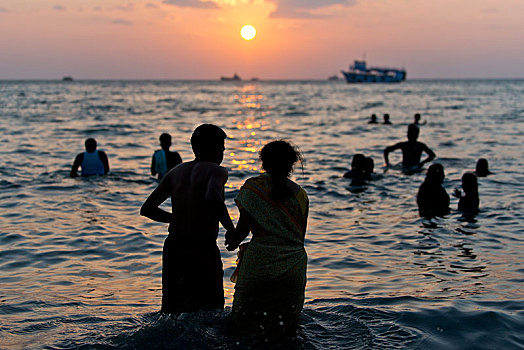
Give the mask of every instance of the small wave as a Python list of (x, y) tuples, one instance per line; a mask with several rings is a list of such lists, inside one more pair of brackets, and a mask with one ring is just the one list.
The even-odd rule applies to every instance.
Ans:
[(383, 106), (385, 104), (382, 102), (366, 102), (362, 107), (361, 105), (360, 110), (365, 110), (369, 109), (376, 108)]

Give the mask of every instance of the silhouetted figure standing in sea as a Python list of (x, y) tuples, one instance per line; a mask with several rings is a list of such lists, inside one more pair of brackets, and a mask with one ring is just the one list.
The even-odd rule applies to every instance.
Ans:
[(71, 177), (78, 177), (78, 169), (81, 168), (81, 174), (83, 177), (97, 175), (106, 175), (109, 171), (109, 165), (108, 158), (105, 152), (97, 150), (97, 144), (96, 140), (92, 138), (85, 139), (85, 146), (86, 152), (80, 153), (75, 158), (70, 174)]
[(456, 189), (454, 193), (455, 197), (459, 198), (458, 206), (458, 210), (462, 212), (466, 216), (472, 216), (477, 214), (479, 210), (479, 202), (478, 183), (476, 175), (470, 172), (467, 172), (463, 174), (461, 181), (462, 183), (462, 188), (464, 192), (463, 196), (461, 189)]
[(435, 163), (429, 167), (424, 181), (418, 190), (417, 201), (420, 216), (429, 218), (437, 216), (443, 216), (449, 214), (450, 210), (449, 208), (450, 198), (446, 191), (442, 186), (445, 176), (444, 169), (441, 164)]
[(368, 120), (368, 124), (377, 124), (378, 122), (377, 123), (377, 118), (376, 114), (372, 114), (369, 121)]
[(481, 158), (477, 161), (476, 165), (476, 169), (475, 172), (476, 176), (480, 177), (484, 177), (493, 173), (489, 170), (488, 162), (487, 159), (483, 158)]
[(383, 124), (392, 124), (390, 120), (390, 115), (386, 113), (386, 114), (383, 115)]
[(252, 237), (251, 241), (240, 246), (239, 261), (236, 271), (237, 277), (232, 308), (229, 318), (229, 330), (236, 335), (259, 335), (261, 339), (278, 340), (283, 337), (295, 336), (305, 298), (307, 256), (304, 245), (309, 208), (309, 200), (305, 190), (289, 178), (295, 163), (301, 161), (300, 152), (287, 141), (279, 140), (266, 144), (260, 152), (262, 167), (267, 173), (247, 179), (241, 188), (235, 200), (239, 209), (240, 215), (235, 232), (226, 233), (226, 249), (235, 250), (251, 231)]
[[(140, 214), (156, 221), (169, 224), (169, 234), (165, 241), (163, 251), (162, 286), (162, 312), (177, 314), (201, 310), (224, 309), (223, 268), (219, 249), (216, 243), (220, 223), (229, 233), (235, 230), (224, 201), (224, 186), (228, 178), (228, 170), (220, 165), (223, 159), (226, 135), (224, 131), (215, 125), (203, 124), (196, 128), (191, 138), (191, 144), (196, 159), (179, 165), (166, 174), (158, 186), (150, 195), (141, 207)], [(172, 205), (172, 214), (158, 207), (170, 196)]]
[[(394, 145), (385, 148), (384, 155), (386, 166), (389, 166), (389, 153), (398, 149), (402, 149), (402, 164), (404, 168), (410, 168), (414, 170), (420, 169), (426, 163), (432, 161), (436, 157), (435, 153), (424, 144), (424, 143), (417, 141), (419, 134), (419, 129), (415, 124), (410, 124), (408, 127), (407, 137), (408, 141), (398, 143)], [(420, 159), (423, 151), (429, 156), (421, 162)]]
[(169, 149), (172, 144), (172, 140), (170, 135), (166, 133), (162, 133), (159, 138), (161, 149), (154, 152), (152, 159), (151, 168), (151, 173), (154, 177), (154, 175), (158, 174), (158, 179), (162, 179), (168, 171), (169, 171), (177, 165), (183, 162), (178, 152), (173, 152), (169, 150)]

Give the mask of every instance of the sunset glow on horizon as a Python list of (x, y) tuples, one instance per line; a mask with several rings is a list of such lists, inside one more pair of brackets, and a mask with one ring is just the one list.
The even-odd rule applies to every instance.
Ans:
[[(334, 0), (326, 2), (302, 2), (287, 0), (135, 0), (91, 0), (89, 4), (59, 0), (3, 0), (0, 6), (0, 41), (2, 45), (2, 59), (0, 63), (0, 79), (53, 79), (68, 75), (81, 79), (216, 79), (222, 75), (236, 72), (243, 77), (258, 77), (262, 79), (325, 79), (365, 56), (369, 64), (407, 68), (409, 78), (524, 78), (524, 47), (515, 43), (521, 42), (524, 31), (524, 2), (517, 0), (498, 2), (491, 0), (440, 0), (422, 3), (415, 0), (381, 1), (369, 0)], [(239, 35), (239, 28), (250, 23), (258, 32), (255, 46)]]

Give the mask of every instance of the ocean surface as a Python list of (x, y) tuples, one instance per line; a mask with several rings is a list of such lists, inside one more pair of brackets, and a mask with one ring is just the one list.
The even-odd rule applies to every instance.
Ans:
[[(222, 312), (203, 312), (174, 317), (158, 313), (161, 301), (161, 255), (167, 227), (139, 216), (139, 207), (158, 183), (148, 172), (153, 151), (159, 148), (158, 136), (165, 131), (174, 136), (172, 150), (177, 150), (185, 161), (193, 159), (189, 141), (193, 128), (202, 123), (215, 123), (228, 133), (224, 166), (230, 169), (225, 200), (235, 223), (239, 215), (233, 200), (244, 180), (259, 173), (258, 149), (270, 140), (285, 138), (299, 146), (305, 158), (292, 177), (305, 188), (311, 201), (306, 246), (309, 258), (306, 297), (298, 339), (273, 346), (284, 349), (524, 349), (524, 80), (415, 80), (395, 85), (349, 85), (341, 81), (215, 82), (211, 81), (0, 81), (0, 349), (236, 349), (239, 344), (224, 334), (225, 318), (230, 311), (234, 290), (229, 278), (235, 267), (236, 253), (225, 251), (222, 227), (218, 239), (225, 271), (226, 309)], [(425, 219), (418, 217), (415, 195), (426, 174), (403, 175), (398, 166), (384, 169), (383, 147), (406, 139), (406, 130), (415, 112), (422, 113), (420, 140), (434, 150), (447, 175), (444, 185), (450, 196), (465, 171), (472, 171), (480, 157), (488, 159), (493, 175), (479, 179), (480, 213), (468, 222), (456, 210), (458, 200), (451, 196), (452, 213), (443, 218)], [(108, 156), (112, 172), (106, 177), (69, 178), (73, 158), (84, 149), (84, 139), (94, 137)], [(356, 152), (375, 159), (375, 180), (357, 187), (342, 177)], [(370, 114), (390, 114), (393, 125), (368, 125)], [(400, 150), (389, 155), (393, 165), (401, 162)]]

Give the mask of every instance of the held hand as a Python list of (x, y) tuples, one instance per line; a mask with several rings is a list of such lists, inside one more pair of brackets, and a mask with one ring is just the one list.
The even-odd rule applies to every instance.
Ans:
[(225, 234), (225, 244), (226, 248), (228, 251), (232, 251), (236, 249), (238, 247), (239, 243), (240, 242), (235, 242), (234, 235), (235, 237), (235, 230), (233, 229), (229, 230), (227, 230)]
[(455, 197), (460, 199), (462, 197), (462, 193), (460, 189), (456, 188), (453, 193), (453, 194)]

